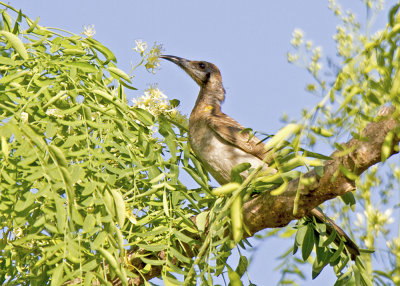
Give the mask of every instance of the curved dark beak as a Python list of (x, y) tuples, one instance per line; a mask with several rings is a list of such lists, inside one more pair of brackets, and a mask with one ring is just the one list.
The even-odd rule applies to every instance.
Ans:
[(160, 58), (162, 58), (172, 62), (177, 65), (182, 69), (194, 80), (200, 85), (201, 85), (201, 81), (196, 69), (192, 64), (193, 62), (189, 60), (175, 56), (169, 55), (161, 55)]
[(176, 64), (182, 68), (185, 68), (189, 62), (189, 60), (180, 57), (169, 55), (161, 55), (160, 58), (162, 58), (172, 62)]

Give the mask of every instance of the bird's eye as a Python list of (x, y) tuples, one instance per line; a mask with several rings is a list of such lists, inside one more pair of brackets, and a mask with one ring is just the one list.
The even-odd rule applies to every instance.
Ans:
[(205, 68), (205, 64), (202, 62), (200, 62), (199, 65), (200, 68), (203, 69)]

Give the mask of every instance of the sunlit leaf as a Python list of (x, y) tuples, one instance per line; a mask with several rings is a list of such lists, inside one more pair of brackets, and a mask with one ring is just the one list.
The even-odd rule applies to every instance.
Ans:
[(23, 43), (17, 36), (12, 33), (5, 31), (0, 31), (0, 36), (4, 36), (11, 45), (20, 56), (25, 60), (26, 60), (30, 57), (29, 56), (25, 47)]

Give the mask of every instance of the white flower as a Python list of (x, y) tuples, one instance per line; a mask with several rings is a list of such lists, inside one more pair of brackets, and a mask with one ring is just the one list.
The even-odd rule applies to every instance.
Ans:
[(383, 213), (377, 209), (374, 209), (370, 204), (364, 212), (365, 216), (367, 219), (374, 232), (377, 233), (381, 232), (383, 233), (387, 232), (386, 225), (389, 224), (393, 223), (393, 219), (391, 215), (393, 211), (392, 209), (388, 209)]
[(151, 49), (147, 56), (147, 62), (145, 65), (146, 69), (152, 71), (150, 72), (155, 73), (155, 71), (160, 65), (160, 59), (162, 47), (162, 45), (158, 45), (155, 43)]
[(354, 223), (356, 226), (362, 228), (364, 224), (364, 218), (363, 214), (359, 213), (356, 213), (356, 217), (357, 219)]
[(293, 63), (293, 62), (297, 62), (299, 58), (298, 54), (293, 54), (289, 52), (287, 54), (287, 58), (288, 62)]
[(312, 61), (309, 65), (307, 69), (315, 76), (317, 76), (318, 73), (322, 67), (320, 63)]
[(13, 232), (16, 237), (17, 238), (21, 237), (23, 234), (23, 230), (20, 228), (16, 228), (18, 229), (14, 229)]
[(295, 29), (292, 34), (292, 39), (290, 43), (295, 47), (299, 47), (303, 42), (303, 38), (304, 34), (302, 30), (300, 29)]
[(167, 112), (170, 106), (166, 96), (165, 95), (156, 85), (153, 85), (144, 91), (144, 95), (143, 95), (136, 99), (133, 99), (133, 103), (135, 107), (136, 106), (147, 110), (155, 116), (159, 115), (159, 114)]
[(322, 48), (320, 47), (316, 47), (313, 51), (313, 55), (312, 60), (314, 61), (318, 61), (320, 59), (322, 51)]
[(93, 23), (92, 25), (84, 26), (84, 31), (81, 33), (84, 35), (90, 38), (90, 37), (94, 36), (96, 32)]
[(386, 224), (390, 224), (394, 222), (394, 220), (391, 216), (393, 212), (393, 209), (386, 209), (381, 218), (382, 220), (386, 222)]
[(24, 112), (21, 112), (21, 113), (20, 117), (22, 122), (26, 123), (27, 122), (29, 117), (28, 113)]
[(57, 118), (62, 118), (65, 116), (63, 115), (58, 114), (58, 113), (57, 109), (51, 108), (50, 108), (46, 110), (46, 115), (50, 116), (59, 117)]
[(141, 40), (135, 40), (135, 46), (136, 44), (135, 48), (132, 48), (137, 52), (139, 52), (142, 57), (147, 48), (147, 43)]
[(144, 109), (148, 111), (156, 117), (162, 114), (171, 118), (172, 118), (179, 123), (186, 126), (187, 124), (187, 118), (178, 111), (175, 107), (171, 105), (166, 96), (156, 85), (152, 85), (147, 89), (145, 90), (143, 95), (137, 98), (132, 100), (134, 107), (138, 107)]

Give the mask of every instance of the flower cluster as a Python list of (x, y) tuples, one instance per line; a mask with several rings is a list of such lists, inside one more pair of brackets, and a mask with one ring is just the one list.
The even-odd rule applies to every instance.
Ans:
[(292, 40), (290, 41), (291, 45), (298, 48), (299, 47), (300, 47), (303, 42), (304, 33), (303, 32), (301, 29), (295, 29), (292, 34)]
[(144, 109), (148, 111), (156, 117), (162, 114), (171, 118), (177, 121), (178, 123), (186, 125), (187, 123), (187, 118), (183, 115), (177, 110), (176, 106), (174, 106), (168, 101), (167, 96), (155, 85), (153, 85), (144, 91), (144, 95), (143, 95), (136, 99), (133, 99), (133, 105), (140, 108)]
[(148, 51), (147, 50), (148, 46), (147, 43), (141, 40), (136, 40), (135, 43), (136, 46), (132, 49), (141, 54), (139, 55), (144, 59), (141, 61), (147, 61), (144, 65), (147, 70), (153, 72), (151, 73), (155, 73), (155, 71), (160, 65), (160, 58), (162, 49), (162, 45), (155, 43), (154, 44), (152, 48)]
[(394, 238), (391, 240), (386, 242), (386, 244), (392, 253), (393, 253), (398, 257), (400, 257), (400, 238)]
[(321, 47), (316, 47), (312, 52), (311, 62), (309, 64), (307, 68), (311, 74), (312, 74), (316, 77), (318, 76), (318, 72), (321, 70), (322, 66), (321, 62), (320, 64), (321, 52)]
[(340, 16), (342, 14), (342, 10), (340, 5), (334, 0), (329, 0), (328, 8), (332, 10), (336, 16)]
[[(316, 78), (318, 78), (318, 73), (322, 68), (321, 59), (321, 55), (322, 51), (321, 47), (315, 47), (313, 50), (313, 42), (309, 40), (304, 41), (304, 32), (299, 29), (295, 29), (292, 34), (292, 38), (290, 42), (293, 47), (295, 48), (295, 52), (287, 52), (287, 59), (289, 63), (295, 63), (300, 65), (304, 65), (311, 74)], [(300, 59), (303, 61), (299, 62), (299, 60)]]
[(84, 29), (85, 30), (81, 33), (84, 35), (88, 37), (89, 37), (89, 38), (94, 36), (96, 32), (94, 26), (95, 25), (90, 25), (86, 26), (85, 24)]
[[(370, 204), (364, 211), (364, 213), (357, 213), (356, 215), (357, 219), (354, 224), (358, 227), (364, 228), (365, 220), (368, 224), (368, 227), (375, 233), (374, 237), (379, 233), (387, 234), (388, 230), (386, 228), (387, 225), (393, 223), (393, 218), (391, 217), (392, 213), (392, 209), (387, 209), (383, 213), (377, 209), (374, 209)], [(368, 248), (373, 247), (373, 237), (369, 236), (363, 241)]]

